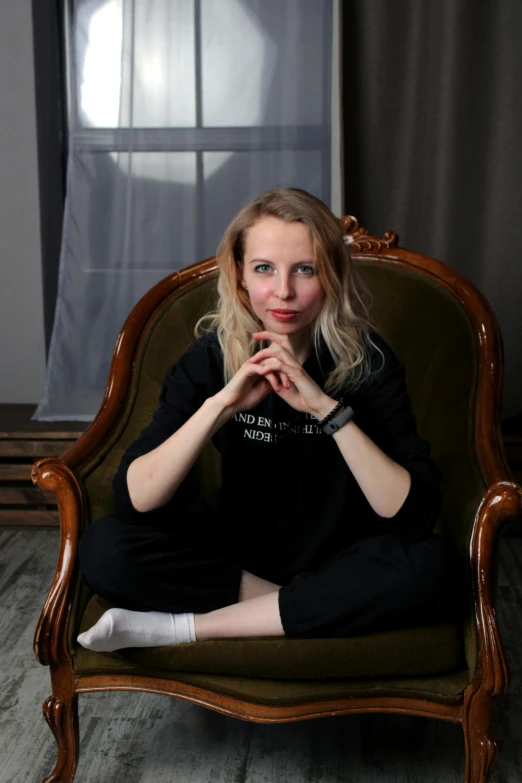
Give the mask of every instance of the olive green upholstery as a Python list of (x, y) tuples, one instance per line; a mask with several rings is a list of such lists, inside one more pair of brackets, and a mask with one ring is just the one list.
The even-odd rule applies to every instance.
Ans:
[[(306, 679), (344, 678), (409, 675), (414, 676), (455, 671), (463, 666), (462, 634), (457, 623), (446, 622), (431, 626), (398, 629), (384, 633), (341, 639), (287, 639), (282, 637), (248, 638), (229, 640), (216, 640), (166, 647), (128, 649), (118, 653), (118, 657), (141, 667), (170, 671), (236, 675), (246, 677)], [(99, 596), (92, 596), (82, 619), (81, 632), (90, 628), (111, 605)]]
[[(69, 626), (69, 644), (77, 675), (101, 672), (144, 674), (202, 684), (214, 690), (258, 702), (293, 703), (313, 692), (321, 699), (329, 694), (400, 693), (426, 696), (448, 703), (457, 702), (476, 671), (477, 651), (470, 591), (468, 597), (469, 612), (463, 622), (394, 630), (350, 639), (306, 640), (280, 638), (223, 640), (185, 645), (181, 648), (156, 648), (104, 654), (84, 650), (74, 642), (79, 629), (89, 627), (104, 609), (104, 602), (79, 583)], [(406, 368), (407, 383), (420, 436), (431, 444), (433, 458), (443, 473), (443, 503), (436, 529), (450, 536), (462, 557), (463, 583), (470, 586), (468, 548), (474, 518), (486, 488), (475, 458), (473, 423), (477, 377), (477, 344), (469, 317), (457, 298), (432, 278), (397, 264), (386, 264), (374, 257), (356, 258), (357, 267), (372, 296), (372, 317)], [(117, 431), (80, 476), (86, 501), (86, 523), (112, 511), (111, 481), (124, 451), (149, 421), (155, 408), (166, 368), (175, 362), (193, 340), (193, 326), (199, 315), (211, 309), (215, 296), (216, 275), (211, 275), (172, 295), (152, 320), (136, 363), (136, 370), (124, 414)], [(194, 492), (203, 492), (210, 501), (219, 482), (219, 455), (209, 443), (188, 477)]]

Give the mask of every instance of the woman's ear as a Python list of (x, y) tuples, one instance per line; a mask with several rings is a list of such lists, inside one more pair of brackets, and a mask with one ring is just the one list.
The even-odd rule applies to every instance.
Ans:
[(242, 264), (238, 264), (238, 280), (240, 285), (246, 290), (248, 290), (248, 289), (243, 279), (243, 268)]

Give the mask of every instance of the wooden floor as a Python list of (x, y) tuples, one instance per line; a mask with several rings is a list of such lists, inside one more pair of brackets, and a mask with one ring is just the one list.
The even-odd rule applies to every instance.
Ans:
[[(80, 695), (81, 758), (75, 780), (79, 783), (318, 783), (429, 783), (462, 783), (464, 759), (463, 739), (460, 727), (435, 720), (395, 715), (357, 715), (273, 726), (248, 724), (169, 697), (126, 693), (105, 693)], [(54, 572), (59, 536), (58, 530), (0, 530), (0, 783), (39, 783), (52, 771), (56, 758), (55, 741), (42, 716), (41, 705), (51, 692), (48, 669), (37, 663), (32, 652), (33, 632)], [(500, 544), (499, 617), (513, 676), (508, 694), (497, 702), (495, 737), (500, 745), (499, 761), (490, 779), (495, 783), (521, 783), (522, 775), (522, 538), (509, 538)]]

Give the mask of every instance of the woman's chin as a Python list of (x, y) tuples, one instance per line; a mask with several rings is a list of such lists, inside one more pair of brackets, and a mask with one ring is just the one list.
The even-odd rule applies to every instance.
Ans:
[(289, 322), (283, 322), (273, 319), (273, 321), (265, 322), (264, 329), (270, 331), (280, 334), (293, 334), (301, 331), (303, 327), (299, 325)]

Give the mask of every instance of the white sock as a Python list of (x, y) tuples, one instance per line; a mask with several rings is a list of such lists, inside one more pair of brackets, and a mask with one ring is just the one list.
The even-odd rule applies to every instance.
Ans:
[(141, 612), (117, 608), (112, 608), (105, 612), (95, 625), (86, 632), (79, 634), (78, 641), (83, 647), (96, 651), (111, 651), (131, 647), (151, 647), (187, 643), (196, 641), (194, 629), (194, 613), (173, 614), (153, 611)]

